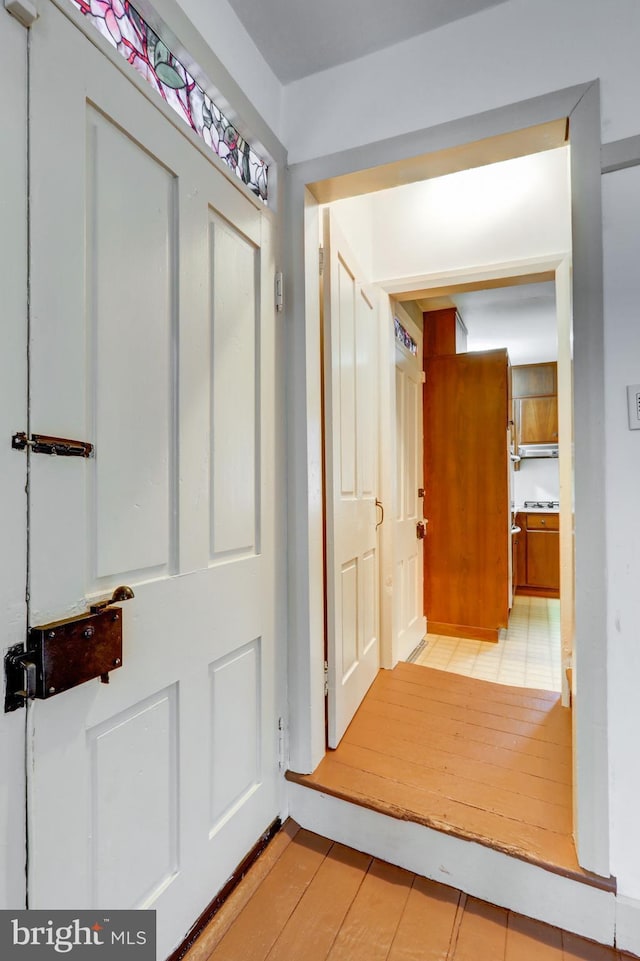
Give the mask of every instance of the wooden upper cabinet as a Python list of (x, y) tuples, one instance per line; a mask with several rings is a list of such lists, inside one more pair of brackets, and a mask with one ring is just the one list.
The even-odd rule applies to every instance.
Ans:
[(535, 364), (516, 366), (512, 368), (512, 393), (514, 398), (557, 395), (557, 362), (552, 362)]
[(556, 396), (540, 397), (519, 398), (516, 402), (517, 409), (516, 420), (518, 427), (518, 443), (523, 445), (530, 444), (558, 443), (558, 409)]
[(516, 442), (516, 446), (534, 444), (558, 444), (557, 366), (556, 362), (535, 364), (512, 367), (512, 389)]

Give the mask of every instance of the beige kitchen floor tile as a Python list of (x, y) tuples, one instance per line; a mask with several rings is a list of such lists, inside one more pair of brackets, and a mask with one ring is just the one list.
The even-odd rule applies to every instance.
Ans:
[(560, 606), (559, 600), (537, 597), (515, 596), (508, 629), (497, 643), (437, 635), (426, 635), (424, 646), (413, 660), (417, 664), (449, 672), (510, 685), (556, 691), (561, 691)]

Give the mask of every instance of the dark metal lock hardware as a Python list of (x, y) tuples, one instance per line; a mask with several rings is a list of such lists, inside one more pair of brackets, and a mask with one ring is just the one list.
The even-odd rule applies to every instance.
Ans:
[(97, 677), (104, 683), (109, 683), (109, 672), (122, 666), (122, 620), (120, 609), (110, 605), (133, 598), (134, 594), (130, 587), (118, 587), (110, 598), (92, 605), (88, 613), (29, 629), (26, 651), (23, 644), (13, 646), (5, 656), (6, 693), (5, 698), (5, 714), (25, 705), (28, 699), (47, 699)]
[(427, 528), (428, 520), (424, 519), (417, 522), (416, 527), (416, 537), (421, 540), (424, 539), (427, 533)]
[(34, 453), (41, 453), (49, 455), (81, 457), (86, 458), (93, 456), (94, 448), (92, 443), (47, 435), (33, 434), (29, 438), (25, 432), (18, 432), (12, 436), (12, 448), (18, 450), (24, 450), (28, 448)]

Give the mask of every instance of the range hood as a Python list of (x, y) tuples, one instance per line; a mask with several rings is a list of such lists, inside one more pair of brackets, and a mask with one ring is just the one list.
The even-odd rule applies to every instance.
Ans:
[(518, 453), (521, 459), (530, 458), (558, 458), (558, 444), (549, 443), (551, 444), (527, 444), (518, 446)]

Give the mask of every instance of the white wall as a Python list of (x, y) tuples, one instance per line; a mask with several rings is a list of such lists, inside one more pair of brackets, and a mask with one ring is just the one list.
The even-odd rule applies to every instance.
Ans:
[(640, 4), (635, 0), (519, 0), (511, 1), (350, 63), (314, 75), (285, 87), (283, 137), (292, 163), (445, 122), (598, 78), (602, 81), (602, 134), (604, 143), (640, 132), (640, 59), (638, 52), (640, 28)]
[(525, 500), (559, 500), (559, 466), (558, 459), (548, 459), (530, 459), (522, 462), (519, 471), (514, 472), (514, 502), (517, 508), (522, 507)]
[(179, 0), (179, 4), (205, 40), (282, 143), (282, 85), (262, 56), (227, 0)]
[(640, 431), (632, 432), (628, 429), (625, 384), (640, 383), (640, 166), (603, 176), (605, 275), (605, 391), (607, 496), (606, 500), (607, 548), (608, 620), (609, 672), (609, 746), (611, 770), (612, 871), (617, 877), (620, 894), (640, 900), (640, 818), (637, 811), (640, 794), (640, 771), (638, 739), (640, 735), (640, 589), (640, 499), (638, 495), (640, 472)]
[(571, 250), (571, 204), (568, 148), (564, 147), (535, 155), (506, 161), (412, 184), (336, 202), (330, 205), (369, 278), (378, 283), (410, 277), (435, 274), (565, 254)]
[(378, 281), (540, 257), (571, 251), (570, 188), (567, 147), (490, 165), (371, 194), (373, 237), (373, 276)]

